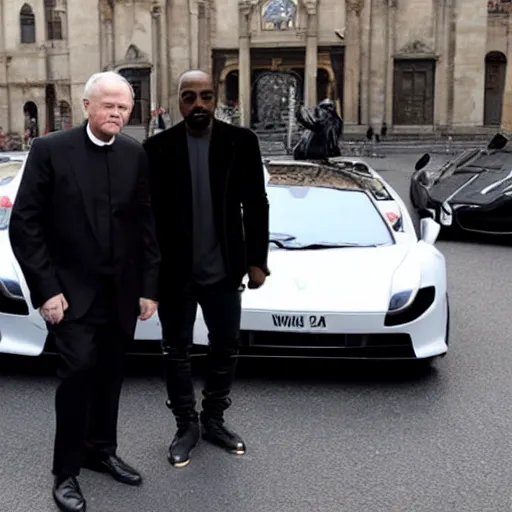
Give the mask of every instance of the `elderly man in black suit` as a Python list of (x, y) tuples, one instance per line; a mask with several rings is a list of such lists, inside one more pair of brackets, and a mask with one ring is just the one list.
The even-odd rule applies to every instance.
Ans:
[[(249, 275), (249, 288), (257, 288), (263, 285), (268, 274), (267, 261), (269, 238), (269, 207), (265, 187), (263, 164), (257, 137), (251, 130), (214, 120), (215, 99), (211, 76), (201, 71), (193, 70), (182, 74), (179, 85), (179, 104), (184, 121), (148, 139), (144, 145), (149, 157), (151, 192), (159, 243), (162, 254), (158, 311), (162, 326), (168, 398), (167, 405), (175, 415), (178, 429), (169, 448), (168, 459), (176, 468), (189, 464), (191, 451), (199, 440), (199, 422), (203, 428), (203, 438), (235, 454), (244, 454), (246, 447), (240, 436), (228, 429), (224, 423), (224, 412), (231, 404), (230, 394), (239, 346), (242, 282), (245, 275)], [(193, 329), (198, 303), (201, 307), (209, 333), (210, 348), (208, 370), (204, 389), (201, 415), (197, 414), (190, 359), (193, 337)]]
[(32, 305), (39, 309), (55, 342), (60, 358), (59, 375), (61, 379), (56, 395), (56, 430), (53, 465), (54, 481), (53, 496), (60, 510), (72, 512), (85, 511), (86, 503), (77, 480), (81, 466), (109, 473), (117, 480), (130, 485), (141, 484), (141, 475), (116, 455), (118, 410), (123, 374), (123, 354), (126, 341), (133, 339), (137, 318), (148, 320), (157, 308), (157, 289), (160, 254), (157, 244), (149, 191), (147, 157), (140, 143), (120, 133), (130, 116), (134, 102), (133, 91), (129, 83), (116, 72), (94, 74), (86, 84), (83, 104), (89, 120), (82, 126), (35, 139), (29, 154), (10, 222), (10, 241), (30, 289)]

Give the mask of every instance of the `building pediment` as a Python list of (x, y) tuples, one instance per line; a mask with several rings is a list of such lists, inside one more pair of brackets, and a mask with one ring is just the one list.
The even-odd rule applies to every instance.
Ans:
[(395, 55), (396, 58), (407, 58), (411, 59), (418, 58), (422, 58), (437, 59), (438, 57), (434, 49), (425, 43), (419, 40), (415, 40), (407, 44), (400, 49)]
[(123, 58), (119, 61), (109, 66), (109, 69), (119, 70), (127, 68), (152, 68), (151, 62), (147, 54), (139, 49), (135, 44), (130, 44)]

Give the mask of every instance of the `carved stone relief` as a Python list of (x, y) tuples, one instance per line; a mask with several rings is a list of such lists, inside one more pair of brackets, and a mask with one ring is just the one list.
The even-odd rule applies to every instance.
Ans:
[(348, 12), (352, 12), (356, 14), (356, 15), (360, 15), (364, 6), (364, 0), (346, 0), (346, 7)]
[(100, 0), (99, 3), (99, 7), (100, 13), (102, 20), (107, 21), (112, 21), (113, 19), (113, 7), (112, 3), (108, 0)]
[(398, 53), (402, 55), (427, 55), (432, 56), (435, 54), (434, 50), (423, 42), (418, 40), (409, 43), (402, 48)]

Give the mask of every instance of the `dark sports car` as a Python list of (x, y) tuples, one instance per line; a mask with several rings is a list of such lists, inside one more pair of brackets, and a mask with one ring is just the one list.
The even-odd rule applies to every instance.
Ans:
[(497, 235), (512, 235), (512, 142), (507, 147), (505, 138), (498, 134), (494, 137), (486, 148), (470, 149), (444, 164), (440, 169), (434, 171), (425, 169), (431, 158), (427, 153), (417, 161), (410, 185), (410, 201), (421, 217), (431, 216), (442, 226), (469, 232)]

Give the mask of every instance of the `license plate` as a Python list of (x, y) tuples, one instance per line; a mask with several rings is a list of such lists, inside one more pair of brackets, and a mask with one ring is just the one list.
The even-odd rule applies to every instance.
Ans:
[(272, 320), (274, 327), (284, 329), (326, 329), (326, 321), (324, 316), (320, 315), (298, 315), (276, 314), (272, 314)]

